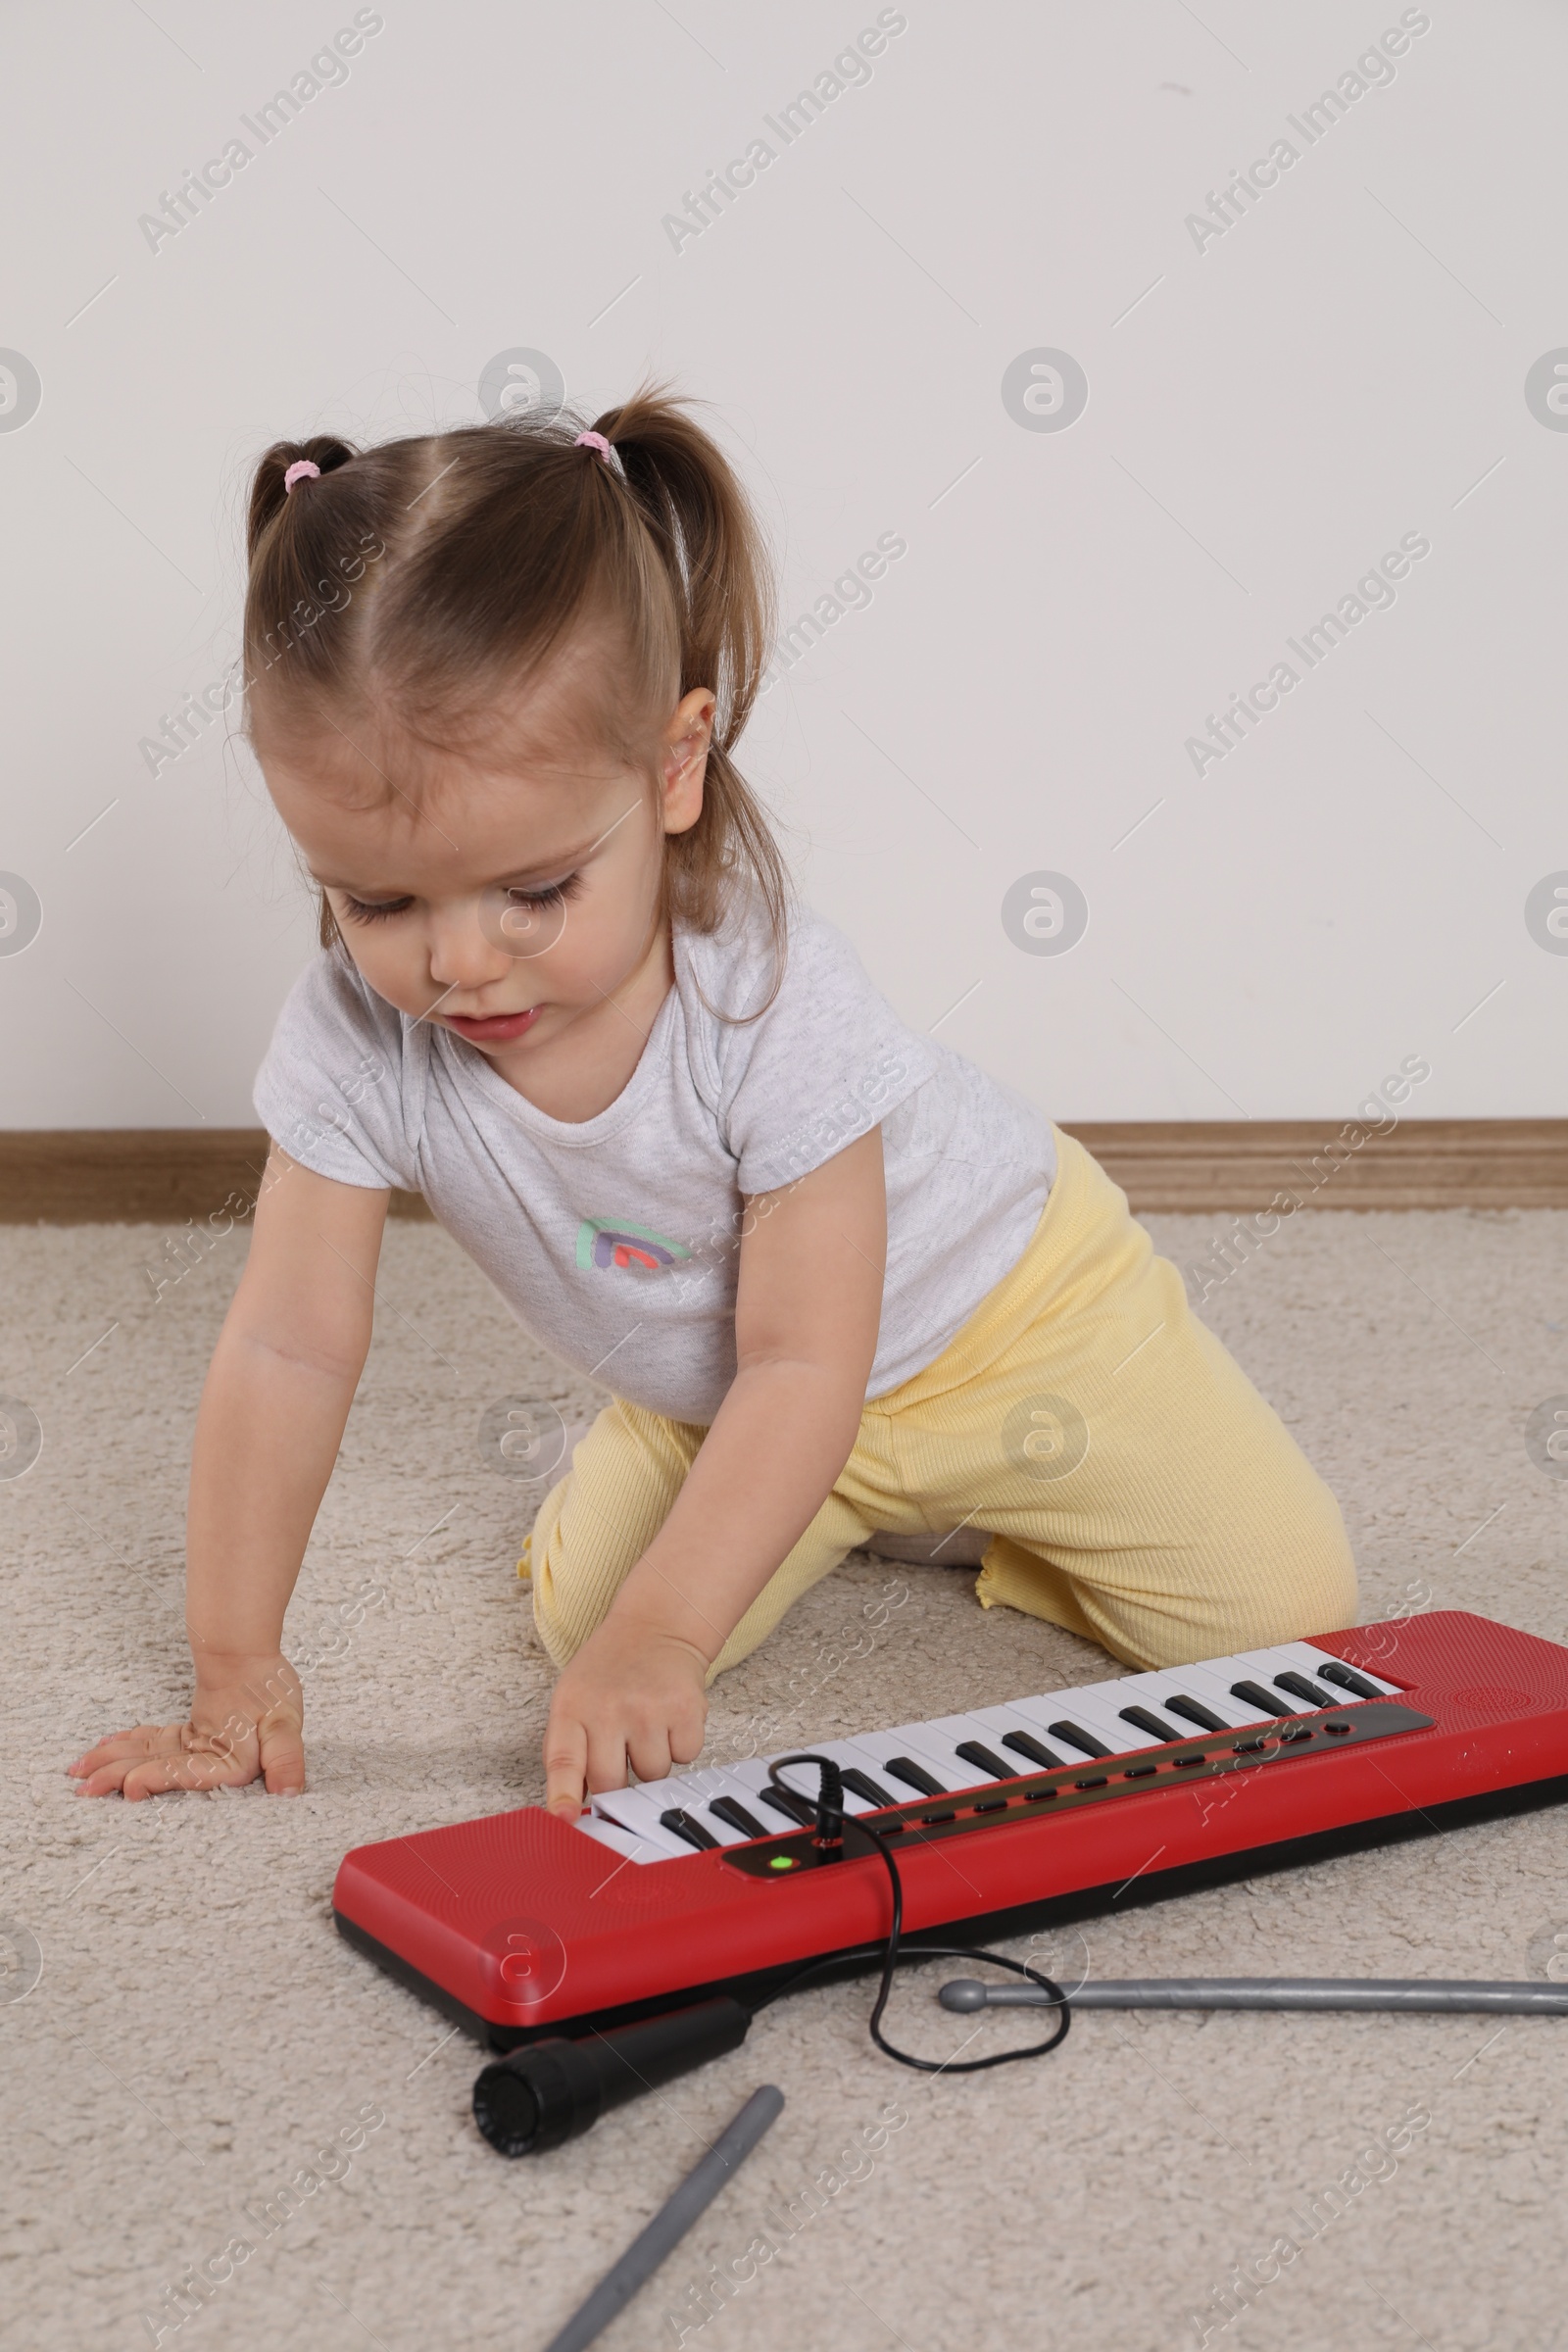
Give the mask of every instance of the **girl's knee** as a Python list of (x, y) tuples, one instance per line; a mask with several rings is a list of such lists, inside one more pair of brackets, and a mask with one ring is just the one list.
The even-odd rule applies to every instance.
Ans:
[(1358, 1582), (1352, 1551), (1337, 1507), (1330, 1497), (1328, 1510), (1293, 1544), (1280, 1548), (1241, 1599), (1237, 1622), (1226, 1627), (1226, 1642), (1231, 1652), (1264, 1647), (1346, 1629), (1355, 1623), (1358, 1606)]

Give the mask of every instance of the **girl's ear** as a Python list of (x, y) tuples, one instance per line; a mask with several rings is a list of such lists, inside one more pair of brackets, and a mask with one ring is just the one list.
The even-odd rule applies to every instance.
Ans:
[(716, 699), (710, 688), (693, 689), (679, 704), (665, 732), (662, 770), (663, 824), (666, 832), (676, 833), (688, 831), (696, 822), (702, 810), (707, 759), (711, 737)]

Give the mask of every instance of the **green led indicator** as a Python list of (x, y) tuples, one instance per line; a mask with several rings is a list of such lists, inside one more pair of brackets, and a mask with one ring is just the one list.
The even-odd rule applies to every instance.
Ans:
[(786, 1871), (797, 1867), (795, 1858), (787, 1855), (780, 1855), (770, 1858), (770, 1868), (775, 1871)]

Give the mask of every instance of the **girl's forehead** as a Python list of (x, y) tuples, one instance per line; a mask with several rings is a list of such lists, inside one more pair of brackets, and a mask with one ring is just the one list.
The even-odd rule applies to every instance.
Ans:
[(387, 892), (424, 887), (458, 891), (519, 874), (565, 869), (604, 839), (635, 808), (645, 788), (625, 768), (551, 764), (527, 771), (452, 762), (438, 779), (422, 772), (402, 782), (392, 769), (366, 769), (347, 791), (341, 770), (330, 776), (299, 756), (265, 760), (266, 777), (280, 814), (319, 881)]

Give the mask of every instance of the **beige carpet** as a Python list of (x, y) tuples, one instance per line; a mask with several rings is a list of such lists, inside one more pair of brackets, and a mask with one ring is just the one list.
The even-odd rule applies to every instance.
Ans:
[[(170, 1270), (156, 1229), (7, 1230), (0, 1393), (32, 1405), (45, 1433), (37, 1464), (0, 1489), (4, 1517), (3, 2254), (0, 2340), (21, 2352), (118, 2352), (154, 2341), (224, 2352), (538, 2346), (755, 2084), (776, 2081), (789, 2102), (771, 2136), (651, 2288), (604, 2339), (610, 2352), (700, 2341), (704, 2352), (1157, 2352), (1200, 2343), (1199, 2308), (1226, 2347), (1551, 2347), (1568, 2335), (1559, 2281), (1568, 2023), (1083, 2016), (1057, 2058), (933, 2086), (871, 2051), (862, 1984), (801, 1996), (760, 2020), (745, 2049), (543, 2161), (507, 2164), (478, 2140), (468, 2113), (474, 2049), (340, 1942), (328, 1913), (334, 1867), (347, 1845), (532, 1799), (549, 1679), (512, 1573), (525, 1491), (485, 1467), (475, 1438), (484, 1406), (507, 1394), (554, 1397), (571, 1419), (594, 1396), (539, 1359), (441, 1233), (404, 1225), (389, 1234), (374, 1352), (289, 1623), (308, 1677), (311, 1792), (293, 1804), (241, 1793), (127, 1806), (75, 1800), (61, 1768), (99, 1733), (184, 1705), (179, 1543), (188, 1439), (205, 1359), (245, 1247), (235, 1234), (155, 1300), (146, 1269)], [(1568, 1216), (1316, 1213), (1289, 1225), (1206, 1310), (1341, 1494), (1363, 1570), (1363, 1615), (1457, 1604), (1568, 1640), (1563, 1529), (1568, 1494), (1526, 1455), (1526, 1416), (1568, 1385)], [(1526, 1975), (1568, 1915), (1563, 1818), (1550, 1813), (1182, 1900), (1085, 1934), (1094, 1972)], [(976, 1606), (965, 1576), (857, 1557), (713, 1695), (715, 1744), (756, 1715), (775, 1745), (1084, 1679), (1099, 1655), (1038, 1624)], [(1223, 2332), (1212, 2289), (1284, 2238), (1310, 2242)], [(940, 2053), (961, 2036), (930, 1997), (935, 1972), (903, 1992), (902, 2036)], [(1323, 2193), (1414, 2111), (1431, 2120), (1335, 2201)], [(753, 2275), (699, 2330), (696, 2289), (736, 2262)], [(1160, 1246), (1185, 1262), (1220, 1220), (1158, 1218)], [(194, 2266), (216, 2280), (176, 2331), (166, 2294)], [(765, 2230), (780, 2249), (758, 2269), (744, 2251)], [(1086, 1947), (1071, 1935), (1050, 1947), (1066, 1970)]]

